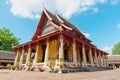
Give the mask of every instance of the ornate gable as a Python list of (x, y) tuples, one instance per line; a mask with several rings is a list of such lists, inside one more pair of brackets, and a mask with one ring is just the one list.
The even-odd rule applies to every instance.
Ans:
[(86, 37), (74, 26), (66, 20), (59, 16), (60, 15), (54, 14), (53, 14), (44, 8), (43, 7), (43, 11), (39, 22), (35, 33), (34, 34), (32, 38), (32, 40), (36, 40), (37, 39), (41, 36), (51, 33), (58, 30), (62, 30), (60, 29), (63, 28), (63, 30), (70, 31), (71, 32), (72, 30), (72, 33), (78, 35), (79, 36), (80, 35), (84, 38)]
[(57, 28), (53, 25), (52, 25), (50, 20), (47, 20), (44, 25), (42, 29), (42, 31), (40, 35), (38, 36), (42, 36), (53, 32), (57, 31)]
[(34, 34), (32, 38), (32, 40), (36, 40), (38, 37), (39, 36), (49, 33), (50, 33), (57, 30), (58, 28), (59, 30), (59, 26), (53, 22), (52, 23), (53, 19), (52, 18), (53, 14), (48, 11), (44, 8), (39, 22), (37, 26), (36, 32)]

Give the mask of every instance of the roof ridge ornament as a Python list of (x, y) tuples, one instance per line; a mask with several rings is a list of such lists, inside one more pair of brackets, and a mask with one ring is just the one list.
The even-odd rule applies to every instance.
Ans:
[(42, 0), (42, 4), (43, 10), (45, 8), (44, 3), (44, 1)]
[(44, 6), (43, 8), (43, 11), (46, 15), (48, 18), (48, 19), (52, 21), (52, 19), (47, 12), (47, 10)]
[(58, 16), (59, 15), (55, 13), (55, 15), (60, 22), (63, 23), (65, 22)]
[(51, 21), (50, 24), (54, 25), (54, 27), (60, 30), (60, 27), (56, 24)]
[(65, 25), (66, 24), (61, 24), (63, 27), (69, 30), (73, 30), (73, 28), (71, 28)]
[(55, 13), (55, 15), (60, 22), (63, 27), (69, 30), (73, 30), (73, 28), (71, 28), (65, 25), (63, 20), (59, 17), (59, 15)]

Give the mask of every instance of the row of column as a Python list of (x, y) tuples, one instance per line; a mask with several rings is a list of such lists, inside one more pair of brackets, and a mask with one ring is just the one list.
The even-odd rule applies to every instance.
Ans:
[[(49, 37), (46, 41), (46, 46), (45, 55), (44, 62), (44, 66), (47, 66), (47, 64), (49, 57)], [(29, 44), (27, 57), (26, 60), (25, 64), (28, 65), (31, 63), (31, 56), (32, 52), (31, 54), (32, 48), (31, 50), (31, 45)], [(39, 42), (37, 42), (36, 48), (36, 52), (35, 57), (33, 61), (33, 64), (36, 65), (38, 61), (39, 47)], [(20, 55), (20, 60), (19, 64), (23, 64), (24, 58), (25, 49), (23, 48), (22, 47), (21, 57)], [(18, 62), (18, 57), (20, 52), (19, 49), (18, 49), (16, 53), (14, 64), (15, 66)], [(61, 48), (61, 50), (62, 50), (62, 49)], [(60, 50), (60, 52), (61, 52), (61, 51)]]
[[(91, 65), (93, 67), (93, 66), (98, 66), (98, 67), (101, 66), (101, 67), (108, 66), (108, 62), (107, 59), (108, 59), (106, 55), (100, 53), (100, 50), (99, 53), (97, 53), (96, 49), (94, 53), (94, 60), (93, 60), (93, 53), (92, 54), (91, 47), (89, 48), (89, 52), (87, 53), (89, 56), (90, 63)], [(83, 67), (87, 67), (88, 66), (88, 63), (87, 63), (86, 51), (85, 51), (85, 45), (83, 44), (83, 46), (82, 46), (82, 58), (83, 58), (83, 62), (82, 62), (82, 65)], [(73, 61), (77, 65), (77, 56), (76, 55), (78, 55), (76, 54), (76, 50), (75, 49), (76, 49), (76, 46), (75, 46), (76, 44), (75, 44), (75, 41), (73, 41)], [(98, 56), (97, 54), (99, 54)], [(95, 61), (94, 61), (95, 60)], [(94, 63), (95, 62), (95, 63)]]
[[(97, 67), (102, 66), (103, 67), (104, 66), (108, 66), (107, 60), (107, 56), (105, 55), (100, 54), (102, 53), (97, 53), (95, 49), (95, 54), (94, 52), (95, 56), (96, 66), (99, 66)], [(78, 63), (77, 60), (77, 56), (76, 43), (75, 39), (73, 39), (73, 62), (77, 67)], [(59, 57), (65, 57), (63, 56), (64, 52), (63, 49), (64, 51), (63, 46), (64, 46), (63, 43), (63, 37), (61, 34), (60, 38), (60, 42), (59, 51)], [(83, 63), (82, 66), (85, 67), (87, 67), (88, 63), (87, 65), (86, 53), (85, 50), (85, 46), (83, 43), (82, 52), (83, 57), (82, 55), (83, 59)], [(89, 54), (90, 58), (89, 56), (90, 60), (91, 66), (94, 66), (95, 65), (93, 61), (93, 56), (91, 51), (91, 47), (89, 50)], [(100, 55), (97, 55), (98, 54)]]
[[(95, 58), (94, 59), (96, 63), (97, 64), (94, 64), (92, 50), (91, 52), (91, 48), (89, 48), (89, 57), (91, 65), (92, 66), (93, 66), (97, 65), (98, 67), (101, 66), (107, 66), (108, 65), (107, 60), (107, 56), (106, 55), (102, 55), (99, 51), (99, 53), (97, 53), (96, 49), (94, 55)], [(64, 44), (63, 37), (61, 34), (60, 36), (59, 43), (60, 41), (59, 50), (59, 58), (62, 57), (64, 57), (64, 46), (63, 48)], [(77, 58), (77, 57), (76, 42), (74, 38), (73, 41), (73, 63), (77, 66), (78, 65)], [(46, 46), (45, 55), (44, 66), (47, 66), (47, 64), (49, 57), (49, 44), (50, 46), (49, 41), (49, 37), (46, 41)], [(86, 56), (85, 46), (83, 43), (82, 52), (82, 56), (83, 60), (82, 65), (83, 67), (87, 67), (88, 66)], [(26, 61), (25, 65), (26, 63), (26, 65), (31, 63), (31, 45), (29, 44), (27, 57)], [(36, 49), (35, 60), (34, 58), (33, 64), (35, 64), (39, 61), (37, 61), (38, 57), (39, 46), (39, 42), (37, 42)], [(20, 58), (20, 62), (18, 63), (23, 64), (25, 50), (23, 47), (22, 52)], [(14, 65), (17, 64), (18, 60), (19, 52), (19, 50), (17, 50), (16, 57), (15, 58)], [(98, 54), (100, 55), (97, 55)]]

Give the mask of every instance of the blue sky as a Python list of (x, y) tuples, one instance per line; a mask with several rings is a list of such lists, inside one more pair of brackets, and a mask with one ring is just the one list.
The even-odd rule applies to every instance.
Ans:
[(79, 28), (81, 32), (83, 32), (87, 37), (93, 41), (93, 45), (94, 44), (99, 48), (104, 50), (110, 53), (113, 46), (115, 44), (120, 41), (120, 0), (76, 0), (76, 2), (73, 0), (54, 0), (50, 1), (46, 0), (0, 0), (0, 28), (4, 27), (8, 28), (14, 33), (16, 37), (21, 38), (20, 43), (24, 43), (30, 41), (31, 38), (35, 31), (41, 14), (42, 8), (43, 6), (54, 13), (55, 12), (59, 14), (68, 20)]

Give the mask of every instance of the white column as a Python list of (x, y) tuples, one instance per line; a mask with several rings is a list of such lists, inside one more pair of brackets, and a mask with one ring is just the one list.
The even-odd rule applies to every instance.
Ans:
[(103, 68), (103, 54), (101, 52), (101, 65)]
[(64, 57), (64, 52), (63, 48), (64, 44), (63, 37), (64, 36), (60, 35), (60, 38), (59, 43), (60, 41), (59, 50), (59, 59), (62, 57)]
[(19, 51), (20, 50), (17, 50), (15, 58), (14, 65), (16, 65), (18, 61)]
[(106, 66), (105, 63), (105, 55), (103, 53), (103, 66), (105, 67)]
[(103, 64), (102, 66), (103, 63), (102, 62), (102, 55), (100, 51), (99, 52), (99, 64), (102, 68)]
[(48, 66), (47, 65), (49, 58), (49, 39), (47, 39), (46, 44), (47, 46), (45, 52), (45, 61), (44, 59), (45, 63), (44, 61), (44, 66)]
[(83, 65), (81, 66), (86, 67), (87, 67), (87, 62), (86, 58), (85, 47), (83, 43), (82, 51), (83, 61)]
[(76, 43), (74, 38), (73, 40), (73, 61), (76, 66), (77, 66), (77, 56), (76, 47)]
[(98, 50), (98, 61), (99, 67), (100, 65), (100, 55), (99, 54), (100, 54)]
[(25, 51), (23, 47), (22, 50), (22, 51), (20, 59), (20, 65), (23, 64), (24, 57), (24, 53)]
[(105, 58), (106, 66), (108, 66), (108, 58), (106, 54)]
[(26, 65), (30, 65), (31, 61), (30, 62), (31, 58), (31, 45), (29, 44), (28, 52), (26, 61)]
[(38, 61), (38, 57), (39, 51), (39, 42), (37, 42), (36, 48), (36, 52), (34, 60), (34, 65), (36, 65)]
[(95, 59), (97, 67), (99, 67), (98, 59), (96, 49), (95, 51)]
[(91, 48), (89, 48), (89, 52), (90, 60), (91, 65), (94, 66), (93, 61), (93, 56), (91, 50)]

